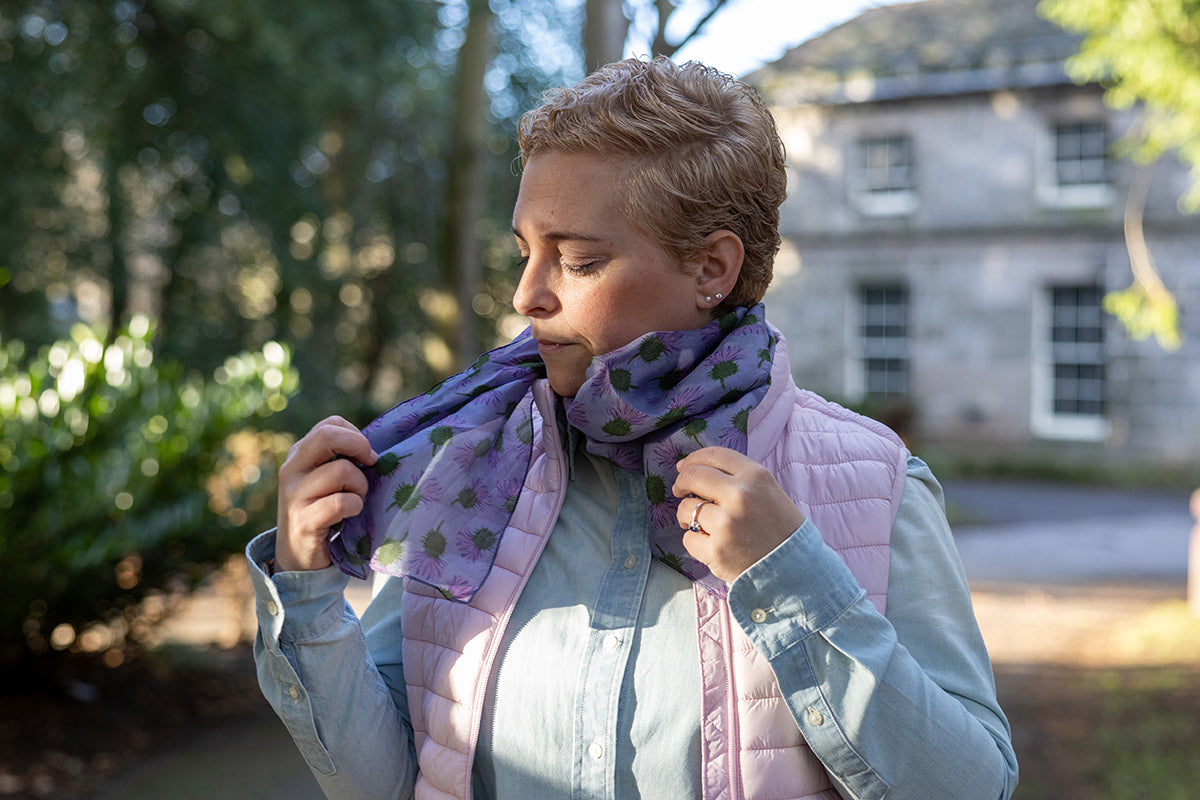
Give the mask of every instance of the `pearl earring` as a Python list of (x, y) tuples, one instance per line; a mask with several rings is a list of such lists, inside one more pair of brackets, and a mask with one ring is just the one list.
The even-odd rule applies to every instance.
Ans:
[(707, 303), (711, 303), (713, 299), (710, 295), (705, 297), (705, 302)]

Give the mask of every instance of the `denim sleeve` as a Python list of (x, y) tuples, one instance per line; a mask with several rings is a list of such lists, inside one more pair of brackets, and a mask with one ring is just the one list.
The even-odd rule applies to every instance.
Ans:
[(1009, 725), (997, 701), (990, 661), (973, 613), (965, 574), (946, 520), (940, 487), (922, 461), (910, 458), (907, 482), (891, 537), (887, 616), (879, 614), (842, 560), (826, 544), (810, 519), (779, 547), (736, 579), (729, 594), (731, 612), (744, 632), (772, 665), (785, 698), (805, 738), (826, 767), (843, 797), (936, 800), (1008, 800), (1016, 786), (1017, 766)]
[(334, 567), (308, 572), (279, 572), (269, 578), (262, 566), (274, 555), (275, 539), (273, 530), (254, 538), (246, 549), (254, 588), (258, 630), (254, 650), (259, 685), (266, 699), (283, 722), (328, 798), (356, 800), (412, 797), (416, 761), (403, 687), (399, 628), (379, 654), (393, 682), (399, 674), (399, 692), (393, 692), (378, 669), (357, 616), (343, 597), (349, 579)]

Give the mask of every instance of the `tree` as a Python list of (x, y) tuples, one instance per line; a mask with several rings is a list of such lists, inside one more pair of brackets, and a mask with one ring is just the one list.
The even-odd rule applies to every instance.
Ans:
[(629, 20), (625, 14), (623, 3), (618, 0), (586, 0), (586, 12), (583, 36), (584, 70), (589, 72), (605, 64), (620, 60), (623, 56), (625, 43), (629, 32)]
[(1146, 164), (1173, 150), (1192, 171), (1192, 185), (1180, 203), (1191, 212), (1200, 211), (1200, 5), (1194, 0), (1043, 0), (1039, 10), (1051, 21), (1084, 37), (1079, 53), (1067, 63), (1069, 74), (1079, 82), (1099, 82), (1106, 86), (1106, 100), (1116, 108), (1141, 107), (1144, 111), (1140, 125), (1125, 141), (1130, 152)]
[(485, 193), (481, 191), (485, 169), (486, 112), (484, 78), (495, 47), (491, 31), (492, 15), (489, 0), (468, 0), (464, 40), (459, 50), (447, 185), (446, 234), (442, 249), (441, 280), (446, 297), (455, 299), (444, 336), (454, 357), (454, 370), (466, 368), (478, 356), (480, 339), (475, 315), (472, 311), (474, 298), (481, 290), (482, 276), (479, 222), (485, 215)]
[(395, 344), (421, 328), (418, 288), (431, 282), (436, 246), (429, 196), (439, 188), (442, 136), (450, 104), (439, 90), (444, 70), (434, 58), (438, 3), (371, 0), (346, 6), (326, 0), (307, 0), (271, 7), (225, 0), (197, 4), (180, 0), (125, 0), (112, 4), (45, 0), (0, 5), (0, 102), (6, 123), (0, 135), (0, 165), (10, 165), (15, 179), (0, 184), (0, 297), (5, 336), (37, 346), (61, 337), (77, 319), (103, 326), (111, 336), (137, 312), (156, 320), (156, 350), (193, 368), (212, 369), (229, 353), (279, 337), (296, 342), (296, 361), (306, 378), (305, 404), (329, 407), (348, 395), (367, 405), (385, 350), (393, 369), (419, 387), (432, 378), (419, 349)]
[[(1039, 11), (1061, 27), (1085, 35), (1079, 53), (1067, 62), (1068, 73), (1077, 81), (1104, 83), (1106, 101), (1116, 108), (1142, 108), (1140, 123), (1123, 141), (1124, 150), (1145, 165), (1173, 150), (1191, 170), (1192, 185), (1179, 202), (1182, 210), (1200, 212), (1200, 5), (1194, 0), (1043, 0)], [(1178, 348), (1180, 341), (1178, 310), (1173, 297), (1160, 280), (1141, 234), (1140, 205), (1145, 186), (1134, 186), (1126, 219), (1126, 229), (1135, 281), (1128, 289), (1110, 294), (1105, 305), (1135, 337), (1144, 338), (1153, 334), (1166, 349)]]
[[(698, 34), (727, 2), (727, 0), (636, 0), (630, 3), (619, 0), (587, 0), (583, 38), (586, 70), (591, 70), (622, 57), (623, 53), (631, 51), (636, 55), (673, 56), (681, 47)], [(669, 37), (668, 30), (674, 19), (686, 26), (681, 34)]]
[[(118, 625), (146, 594), (181, 576), (192, 579), (237, 550), (268, 522), (272, 460), (288, 443), (264, 428), (305, 429), (315, 417), (337, 411), (362, 422), (403, 395), (423, 389), (435, 376), (423, 346), (430, 334), (428, 293), (436, 283), (452, 114), (456, 48), (440, 2), (301, 0), (273, 7), (230, 0), (128, 0), (99, 4), (70, 0), (0, 1), (0, 218), (0, 539), (5, 587), (0, 661), (61, 644), (96, 620)], [(470, 187), (491, 211), (496, 205), (491, 174)], [(540, 91), (534, 69), (515, 82), (523, 91)], [(471, 145), (494, 145), (496, 117)], [(253, 458), (233, 463), (225, 451), (241, 442)], [(281, 401), (297, 387), (293, 364), (305, 386), (293, 405)], [(484, 102), (477, 97), (471, 113), (485, 120)]]

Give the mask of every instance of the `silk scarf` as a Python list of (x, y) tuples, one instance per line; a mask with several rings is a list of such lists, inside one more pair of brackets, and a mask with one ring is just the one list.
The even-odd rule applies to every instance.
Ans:
[[(369, 488), (363, 512), (346, 520), (330, 542), (330, 555), (342, 571), (363, 579), (369, 570), (414, 579), (439, 589), (450, 599), (469, 603), (488, 574), (529, 470), (533, 442), (532, 383), (545, 376), (545, 367), (528, 329), (508, 344), (484, 354), (472, 367), (385, 413), (363, 430), (380, 459), (365, 470)], [(587, 451), (644, 476), (652, 552), (657, 558), (721, 597), (728, 587), (685, 551), (676, 515), (680, 500), (671, 493), (678, 461), (693, 451), (712, 444), (746, 452), (749, 413), (766, 395), (776, 340), (760, 304), (749, 310), (741, 306), (697, 330), (648, 333), (625, 346), (592, 360), (576, 398), (565, 402), (567, 422), (584, 434)]]

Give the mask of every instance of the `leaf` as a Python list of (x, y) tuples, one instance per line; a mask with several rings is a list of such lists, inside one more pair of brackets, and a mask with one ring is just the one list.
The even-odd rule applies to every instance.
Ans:
[(1126, 289), (1111, 292), (1104, 297), (1103, 306), (1105, 310), (1116, 317), (1131, 337), (1137, 340), (1145, 340), (1153, 336), (1164, 350), (1171, 351), (1178, 350), (1182, 344), (1178, 310), (1173, 298), (1168, 293), (1152, 297), (1136, 282)]

